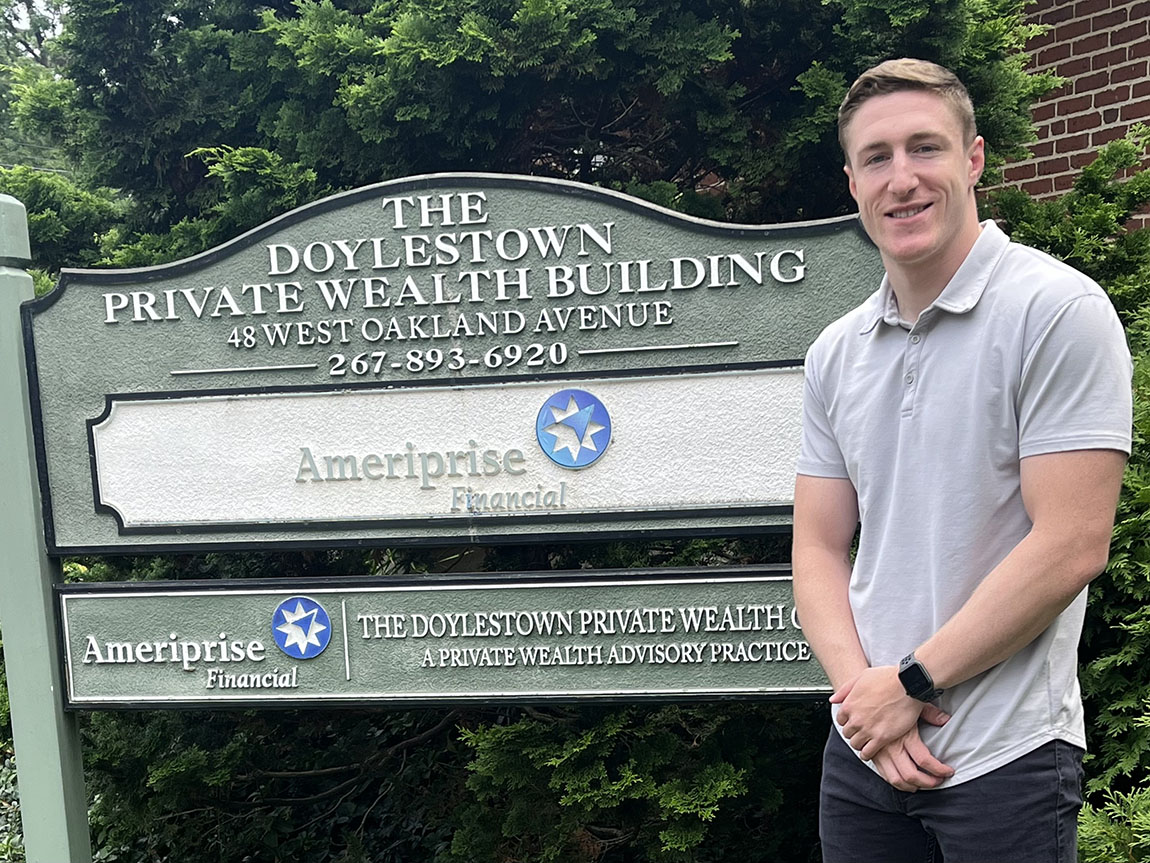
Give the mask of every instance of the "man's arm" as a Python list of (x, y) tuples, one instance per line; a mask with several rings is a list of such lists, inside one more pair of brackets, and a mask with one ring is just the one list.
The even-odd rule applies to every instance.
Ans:
[(1021, 484), (1024, 504), (1033, 523), (1031, 531), (996, 569), (985, 579), (955, 616), (915, 652), (941, 688), (951, 687), (1003, 661), (1036, 638), (1106, 565), (1126, 456), (1110, 449), (1045, 454), (1021, 461)]
[(857, 495), (850, 480), (799, 475), (795, 484), (792, 559), (794, 599), (805, 636), (836, 690), (857, 677), (868, 665), (859, 640), (849, 602), (848, 591), (851, 568), (849, 553), (858, 521)]
[[(836, 690), (848, 689), (869, 667), (858, 636), (848, 595), (851, 568), (849, 553), (858, 520), (857, 494), (849, 480), (800, 475), (796, 478), (792, 562), (795, 603), (805, 636)], [(914, 717), (908, 730), (874, 754), (874, 765), (888, 782), (903, 791), (934, 787), (954, 771), (933, 757), (918, 735), (917, 720), (925, 710), (933, 711), (928, 719), (938, 724), (946, 720), (941, 712), (908, 698), (900, 689), (904, 706)]]
[[(940, 688), (950, 688), (1007, 659), (1042, 633), (1078, 594), (1105, 567), (1126, 455), (1114, 450), (1080, 450), (1032, 456), (1021, 461), (1021, 486), (1023, 501), (1033, 525), (1026, 537), (990, 572), (958, 612), (914, 652)], [(905, 711), (889, 710), (889, 705), (905, 697), (893, 666), (872, 669), (835, 693), (841, 704), (838, 720), (851, 743), (867, 759), (907, 733)]]

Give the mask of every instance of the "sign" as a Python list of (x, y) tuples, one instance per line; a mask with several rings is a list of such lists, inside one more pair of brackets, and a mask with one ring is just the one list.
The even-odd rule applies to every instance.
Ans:
[(559, 535), (724, 534), (788, 524), (805, 350), (824, 325), (854, 306), (879, 283), (882, 262), (854, 218), (778, 226), (727, 225), (686, 217), (613, 192), (566, 182), (525, 177), (447, 174), (404, 179), (338, 195), (294, 211), (202, 255), (172, 264), (133, 270), (65, 270), (56, 291), (22, 307), (48, 548), (54, 554), (461, 541), (521, 542)]
[(479, 701), (618, 700), (813, 695), (832, 691), (804, 638), (793, 607), (789, 571), (775, 566), (727, 569), (599, 571), (593, 574), (439, 577), (416, 580), (371, 579), (79, 585), (56, 587), (65, 655), (66, 701), (72, 707), (272, 706)]

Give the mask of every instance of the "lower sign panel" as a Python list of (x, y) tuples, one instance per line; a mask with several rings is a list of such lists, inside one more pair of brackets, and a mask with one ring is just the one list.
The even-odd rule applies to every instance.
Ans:
[(61, 586), (58, 597), (69, 707), (287, 706), (312, 704), (353, 705), (506, 701), (674, 699), (816, 695), (830, 692), (827, 679), (811, 653), (794, 612), (789, 573), (761, 568), (730, 570), (635, 570), (542, 576), (280, 581), (276, 582), (164, 583)]

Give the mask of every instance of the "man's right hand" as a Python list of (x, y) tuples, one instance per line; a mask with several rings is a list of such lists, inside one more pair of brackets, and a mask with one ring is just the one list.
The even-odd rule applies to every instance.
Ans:
[[(921, 739), (918, 728), (915, 727), (879, 751), (872, 759), (872, 763), (886, 781), (898, 790), (910, 792), (936, 787), (954, 774), (954, 770), (934, 757)], [(927, 705), (922, 718), (935, 724), (943, 724), (932, 720), (931, 705)]]

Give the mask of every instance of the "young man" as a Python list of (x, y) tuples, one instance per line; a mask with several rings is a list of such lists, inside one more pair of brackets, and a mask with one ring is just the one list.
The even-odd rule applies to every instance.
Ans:
[[(865, 72), (852, 86), (839, 111), (839, 132), (849, 184), (865, 228), (881, 253), (887, 274), (875, 295), (825, 330), (807, 354), (802, 445), (795, 494), (793, 563), (795, 599), (806, 636), (831, 680), (834, 725), (824, 757), (820, 828), (825, 863), (1075, 861), (1084, 730), (1075, 661), (1089, 581), (1104, 568), (1131, 430), (1130, 358), (1121, 326), (1105, 293), (1085, 276), (1035, 250), (1012, 243), (992, 222), (978, 223), (974, 190), (985, 162), (966, 89), (950, 71), (923, 61), (894, 59)], [(852, 540), (861, 520), (857, 557), (851, 562)]]

